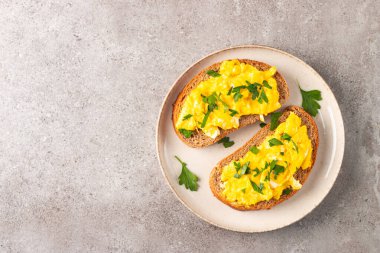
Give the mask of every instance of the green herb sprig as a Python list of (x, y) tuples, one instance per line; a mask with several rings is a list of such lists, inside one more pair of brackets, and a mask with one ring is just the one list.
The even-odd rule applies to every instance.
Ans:
[(301, 93), (302, 99), (302, 106), (308, 113), (314, 117), (318, 114), (318, 111), (321, 107), (319, 103), (316, 101), (320, 101), (322, 100), (321, 91), (317, 90), (313, 90), (307, 91), (303, 90), (298, 83), (299, 88)]
[(180, 129), (179, 128), (179, 132), (186, 138), (190, 138), (192, 136), (193, 132), (192, 130)]
[(221, 139), (216, 143), (220, 144), (224, 144), (222, 145), (226, 148), (230, 147), (234, 145), (234, 141), (230, 140), (230, 138), (229, 137), (225, 137)]
[(182, 166), (181, 173), (178, 178), (178, 181), (180, 185), (184, 185), (186, 189), (188, 189), (191, 191), (197, 191), (198, 187), (198, 177), (187, 168), (187, 164), (182, 161), (178, 156), (175, 156), (176, 159), (180, 162)]
[(219, 73), (213, 70), (208, 70), (206, 73), (210, 76), (214, 77), (218, 77), (221, 76)]
[(276, 129), (279, 124), (278, 120), (281, 115), (281, 112), (275, 112), (271, 114), (271, 118), (270, 129), (272, 131)]
[(268, 141), (269, 142), (269, 146), (271, 147), (274, 146), (283, 145), (283, 143), (279, 140), (275, 138), (273, 138)]
[(216, 102), (218, 99), (218, 97), (215, 92), (208, 96), (206, 96), (202, 95), (202, 101), (207, 104), (208, 104), (207, 111), (203, 119), (201, 124), (201, 128), (204, 128), (206, 124), (207, 120), (209, 116), (212, 111), (218, 108), (218, 106)]
[(260, 183), (259, 186), (257, 184), (251, 180), (250, 181), (252, 186), (254, 190), (255, 191), (261, 194), (263, 194), (262, 189), (263, 191), (264, 187), (263, 183)]

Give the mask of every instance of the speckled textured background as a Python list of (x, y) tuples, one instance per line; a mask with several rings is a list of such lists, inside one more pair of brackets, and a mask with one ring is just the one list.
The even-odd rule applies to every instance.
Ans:
[[(0, 252), (283, 252), (378, 252), (380, 243), (380, 178), (379, 49), (379, 1), (252, 1), (201, 2), (183, 1), (115, 1), (111, 0), (13, 1), (0, 1)], [(162, 101), (172, 83), (180, 73), (198, 59), (211, 52), (225, 47), (243, 44), (264, 44), (287, 51), (303, 59), (323, 76), (334, 92), (342, 110), (346, 131), (346, 148), (342, 169), (332, 190), (320, 206), (302, 220), (281, 230), (259, 234), (246, 234), (227, 231), (205, 223), (190, 212), (174, 197), (161, 174), (155, 152), (155, 126)]]

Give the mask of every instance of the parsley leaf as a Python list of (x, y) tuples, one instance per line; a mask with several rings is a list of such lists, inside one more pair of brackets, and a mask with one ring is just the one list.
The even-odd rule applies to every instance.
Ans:
[(225, 102), (220, 98), (221, 94), (220, 92), (217, 96), (215, 92), (213, 94), (216, 96), (217, 100), (221, 102), (222, 103), (224, 107), (224, 109), (225, 113), (228, 109), (229, 110), (228, 104)]
[(265, 93), (264, 89), (262, 89), (260, 94), (259, 97), (258, 101), (261, 105), (263, 102), (263, 101), (267, 103), (268, 103), (268, 99)]
[(255, 146), (252, 146), (250, 149), (251, 152), (255, 154), (258, 154), (260, 150)]
[(273, 167), (273, 172), (275, 176), (275, 179), (277, 179), (277, 176), (281, 173), (285, 171), (285, 168), (283, 166), (279, 165), (275, 165), (274, 169)]
[(240, 174), (238, 172), (241, 168), (241, 166), (240, 162), (234, 162), (234, 166), (236, 170), (236, 172), (234, 176), (236, 178), (240, 178)]
[(234, 141), (230, 140), (232, 141), (230, 141), (229, 137), (225, 137), (221, 139), (216, 143), (220, 144), (223, 143), (223, 145), (225, 148), (232, 147), (230, 146), (234, 145)]
[(203, 119), (201, 126), (201, 128), (204, 128), (206, 124), (206, 123), (211, 111), (209, 110), (208, 110)]
[(276, 165), (277, 161), (278, 160), (272, 160), (270, 164), (269, 163), (270, 171), (272, 171)]
[(203, 102), (208, 104), (208, 109), (203, 119), (201, 126), (201, 128), (204, 128), (206, 124), (208, 118), (210, 114), (213, 110), (218, 108), (218, 106), (216, 103), (216, 102), (218, 99), (218, 97), (215, 92), (208, 96), (200, 95), (202, 96), (202, 100)]
[(179, 132), (186, 138), (190, 138), (192, 136), (193, 132), (192, 130), (180, 129), (179, 128)]
[(283, 145), (283, 143), (279, 140), (275, 138), (273, 138), (268, 141), (269, 143), (269, 145), (270, 147), (279, 145)]
[(272, 131), (276, 129), (279, 124), (278, 120), (281, 115), (281, 112), (274, 112), (276, 113), (272, 113), (271, 116), (271, 121), (270, 130)]
[(230, 113), (231, 111), (230, 116), (234, 117), (233, 116), (239, 113), (235, 110), (231, 109), (229, 109)]
[(262, 191), (264, 187), (264, 186), (261, 182), (259, 186), (254, 182), (250, 180), (252, 186), (254, 190), (255, 191), (261, 194), (263, 194)]
[(232, 93), (240, 92), (240, 90), (245, 88), (248, 86), (242, 85), (240, 86), (235, 87), (232, 89)]
[(322, 100), (321, 91), (317, 90), (313, 90), (307, 91), (304, 90), (299, 87), (301, 92), (302, 98), (302, 106), (308, 113), (314, 117), (318, 114), (318, 109), (320, 109), (321, 108), (318, 102), (316, 101), (320, 101)]
[(243, 175), (249, 173), (249, 168), (250, 170), (249, 166), (250, 162), (248, 162), (244, 164), (241, 170), (240, 174)]
[(252, 92), (252, 100), (255, 100), (259, 95), (258, 87), (260, 87), (260, 84), (258, 83), (254, 83), (252, 84), (247, 81), (245, 82), (248, 84), (247, 89), (248, 89), (251, 94)]
[(262, 128), (266, 126), (266, 123), (260, 123), (260, 127)]
[[(239, 178), (243, 175), (249, 173), (250, 169), (249, 166), (250, 162), (246, 162), (242, 167), (240, 163), (241, 162), (234, 162), (234, 167), (235, 165), (236, 172), (234, 176), (235, 178)], [(240, 170), (240, 174), (239, 172)]]
[(210, 76), (214, 77), (218, 77), (221, 76), (219, 73), (213, 70), (208, 70), (206, 73)]
[(231, 87), (228, 92), (227, 95), (230, 95), (232, 91), (232, 87)]
[(192, 117), (194, 115), (190, 114), (187, 114), (187, 115), (183, 117), (183, 121), (188, 119)]
[(285, 133), (281, 136), (281, 139), (289, 141), (290, 139), (291, 141), (291, 136), (289, 134)]
[(293, 191), (289, 188), (285, 189), (284, 189), (282, 193), (282, 195), (288, 195)]
[(258, 168), (254, 168), (256, 169), (252, 170), (256, 173), (253, 175), (254, 177), (258, 176), (261, 172)]
[(248, 86), (241, 85), (243, 86), (239, 86), (232, 88), (232, 93), (234, 93), (233, 97), (235, 102), (237, 102), (239, 99), (243, 97), (244, 96), (240, 93), (241, 89), (243, 89), (247, 87)]
[(182, 167), (181, 173), (178, 178), (179, 182), (180, 185), (184, 185), (186, 189), (190, 189), (192, 191), (197, 191), (198, 187), (198, 182), (197, 184), (198, 178), (195, 174), (194, 174), (187, 168), (187, 164), (182, 161), (181, 161), (179, 157), (175, 156), (176, 159), (181, 163)]
[(294, 149), (295, 149), (298, 154), (299, 152), (298, 148), (296, 144), (293, 140), (292, 140), (291, 139), (292, 145), (293, 143)]
[(277, 160), (272, 160), (268, 166), (266, 162), (266, 164), (263, 170), (264, 170), (269, 166), (270, 169), (268, 173), (265, 178), (265, 181), (269, 181), (270, 179), (270, 175), (272, 172), (276, 167)]
[(241, 91), (237, 92), (236, 92), (233, 97), (235, 102), (236, 102), (241, 98), (244, 96), (239, 92)]
[(280, 152), (280, 155), (283, 156), (284, 156), (284, 152)]
[(269, 89), (273, 89), (272, 88), (266, 80), (263, 81), (263, 86)]

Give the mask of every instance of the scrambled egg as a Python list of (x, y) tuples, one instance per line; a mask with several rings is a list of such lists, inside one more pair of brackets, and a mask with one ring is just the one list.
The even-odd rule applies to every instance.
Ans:
[(266, 137), (262, 144), (256, 147), (251, 147), (250, 151), (243, 157), (240, 160), (232, 162), (224, 167), (222, 172), (221, 179), (224, 185), (223, 193), (227, 200), (231, 202), (235, 202), (247, 206), (255, 204), (261, 201), (269, 200), (273, 198), (278, 200), (283, 193), (286, 194), (292, 189), (297, 190), (303, 186), (293, 176), (299, 168), (305, 169), (311, 166), (312, 145), (307, 133), (307, 127), (301, 124), (301, 118), (291, 112), (286, 121), (280, 124), (273, 135)]
[[(222, 62), (218, 73), (212, 77), (202, 82), (186, 97), (178, 119), (175, 125), (177, 129), (194, 130), (199, 128), (208, 136), (215, 139), (220, 133), (219, 128), (224, 129), (239, 128), (239, 118), (244, 115), (255, 114), (259, 114), (263, 121), (263, 116), (280, 108), (279, 95), (277, 88), (277, 83), (274, 77), (277, 68), (273, 67), (266, 71), (260, 71), (251, 65), (239, 62), (238, 60), (230, 60)], [(216, 95), (216, 106), (210, 110), (210, 104), (205, 97)], [(256, 95), (248, 87), (249, 84), (257, 90)], [(242, 88), (232, 89), (240, 86)]]

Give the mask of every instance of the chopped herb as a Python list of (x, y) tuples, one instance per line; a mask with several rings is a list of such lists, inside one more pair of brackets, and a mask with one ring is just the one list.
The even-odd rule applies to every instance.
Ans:
[(193, 132), (192, 130), (180, 129), (179, 128), (179, 132), (186, 138), (190, 138), (192, 136)]
[(234, 117), (233, 116), (237, 114), (238, 114), (238, 112), (232, 109), (229, 109), (230, 113), (231, 111), (230, 116)]
[[(268, 173), (265, 178), (265, 181), (269, 181), (270, 179), (270, 175), (275, 166), (277, 162), (277, 160), (273, 160), (273, 162), (272, 160), (270, 164), (268, 164), (268, 165), (270, 169)], [(267, 168), (267, 164), (266, 162), (266, 166)]]
[(285, 171), (285, 168), (283, 166), (279, 165), (275, 165), (274, 169), (273, 167), (273, 172), (275, 176), (275, 179), (277, 179), (277, 176), (281, 173)]
[(201, 95), (202, 97), (203, 102), (208, 104), (208, 108), (207, 112), (206, 112), (201, 125), (201, 128), (204, 128), (206, 124), (208, 118), (210, 114), (213, 110), (218, 108), (218, 106), (216, 103), (216, 102), (218, 99), (218, 97), (216, 93), (215, 92), (208, 96)]
[(263, 81), (263, 86), (269, 89), (273, 89), (272, 88), (266, 80)]
[(271, 116), (271, 121), (270, 130), (272, 131), (276, 129), (279, 124), (278, 120), (281, 115), (281, 112), (274, 112), (276, 113), (272, 113)]
[(259, 186), (254, 182), (250, 180), (252, 186), (254, 190), (255, 191), (261, 194), (262, 194), (262, 191), (264, 187), (264, 186), (261, 182)]
[(318, 109), (320, 109), (321, 108), (319, 103), (316, 101), (320, 101), (322, 100), (321, 91), (317, 90), (313, 90), (307, 91), (303, 90), (299, 85), (300, 92), (301, 90), (302, 100), (302, 106), (308, 113), (314, 117), (318, 114)]
[(258, 168), (254, 168), (256, 169), (252, 170), (256, 173), (253, 175), (254, 177), (258, 176), (261, 172)]
[(260, 150), (255, 146), (252, 146), (250, 149), (251, 152), (255, 154), (258, 154)]
[(209, 110), (208, 110), (203, 119), (201, 126), (201, 128), (204, 128), (206, 124), (206, 123), (211, 111)]
[(245, 163), (241, 169), (241, 173), (239, 174), (243, 175), (249, 173), (250, 168), (249, 167), (250, 162), (246, 162), (248, 163)]
[(284, 189), (282, 193), (282, 195), (288, 195), (293, 191), (289, 188), (285, 189)]
[(225, 137), (223, 138), (216, 143), (220, 144), (222, 143), (225, 148), (232, 147), (230, 146), (234, 145), (234, 141), (230, 141), (229, 137)]
[(183, 121), (188, 119), (192, 117), (194, 115), (190, 114), (187, 114), (187, 115), (183, 117)]
[(266, 123), (260, 123), (260, 127), (262, 128), (266, 126)]
[(231, 87), (228, 92), (227, 95), (230, 95), (232, 91), (232, 87)]
[(181, 173), (178, 178), (180, 186), (184, 184), (186, 189), (190, 189), (192, 191), (197, 191), (198, 187), (197, 180), (198, 182), (198, 177), (194, 174), (187, 168), (187, 164), (182, 161), (181, 160), (179, 157), (175, 156), (176, 159), (181, 163), (182, 167)]
[(279, 140), (275, 138), (273, 138), (269, 140), (269, 145), (270, 147), (279, 145), (283, 145), (283, 143)]
[[(276, 165), (277, 161), (278, 160), (272, 160), (269, 165), (270, 170), (269, 171), (265, 178), (265, 181), (269, 181), (270, 179), (270, 175), (274, 169), (275, 170), (277, 168), (277, 170), (282, 170), (278, 168), (276, 167), (280, 165)], [(264, 167), (263, 171), (265, 169)], [(284, 166), (279, 166), (282, 167)], [(280, 173), (279, 171), (278, 173)], [(275, 174), (276, 176), (276, 173)]]
[(247, 87), (248, 86), (242, 85), (240, 86), (235, 87), (232, 89), (232, 93), (240, 92), (242, 88), (243, 89)]
[(292, 139), (291, 141), (294, 147), (294, 151), (295, 149), (298, 154), (299, 152), (298, 148), (296, 144)]
[(280, 152), (280, 155), (284, 156), (284, 152)]
[(258, 101), (261, 105), (263, 102), (263, 101), (267, 103), (268, 103), (268, 99), (264, 90), (265, 89), (262, 89), (260, 94), (259, 97)]
[(265, 162), (265, 164), (264, 168), (261, 169), (260, 173), (264, 171), (271, 166), (270, 165), (268, 162)]
[(244, 194), (246, 192), (246, 188), (244, 188), (241, 190)]
[(241, 166), (240, 162), (234, 162), (234, 166), (236, 170), (236, 172), (234, 176), (236, 178), (240, 178), (240, 174), (238, 173), (241, 168)]
[(272, 160), (270, 164), (269, 163), (270, 171), (272, 171), (276, 165), (277, 161), (278, 160)]
[(221, 94), (220, 92), (217, 96), (215, 92), (212, 94), (215, 94), (218, 101), (219, 101), (223, 104), (225, 113), (229, 108), (227, 103), (226, 103), (220, 98)]
[(242, 85), (243, 86), (239, 86), (232, 88), (232, 93), (234, 93), (233, 97), (235, 102), (237, 102), (239, 99), (243, 97), (243, 96), (240, 92), (242, 91), (240, 90), (246, 88), (246, 86)]
[(241, 98), (244, 96), (239, 92), (236, 92), (233, 97), (235, 102), (236, 102)]
[(236, 170), (237, 173), (241, 168), (241, 166), (240, 162), (234, 162), (234, 166)]
[[(235, 178), (239, 178), (243, 175), (247, 174), (251, 171), (250, 170), (249, 166), (250, 162), (246, 162), (242, 167), (239, 161), (238, 163), (234, 162), (234, 163), (234, 167), (235, 165), (236, 172), (234, 176)], [(240, 170), (240, 174), (239, 172)]]
[(213, 106), (215, 106), (215, 108), (217, 108), (216, 101), (218, 100), (217, 95), (214, 91), (211, 95), (207, 96), (201, 95), (202, 97), (203, 102)]
[(252, 84), (247, 81), (245, 82), (248, 84), (247, 88), (252, 95), (252, 100), (255, 100), (259, 95), (258, 87), (260, 87), (260, 84), (258, 83), (254, 83)]
[(267, 104), (269, 101), (264, 90), (262, 90), (261, 95), (262, 98)]
[(289, 134), (285, 133), (281, 136), (281, 139), (289, 141), (290, 139), (291, 141), (291, 136)]
[(214, 77), (218, 77), (221, 76), (219, 73), (213, 70), (208, 70), (206, 73), (210, 76)]

